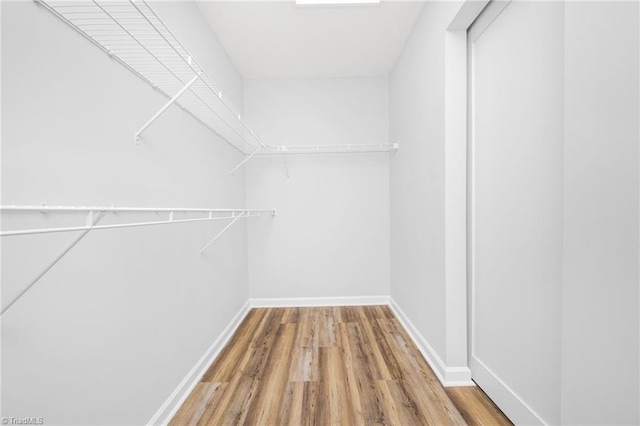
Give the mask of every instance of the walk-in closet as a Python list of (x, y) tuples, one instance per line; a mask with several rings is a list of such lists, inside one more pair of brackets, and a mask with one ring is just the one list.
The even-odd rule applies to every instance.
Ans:
[(640, 425), (640, 5), (639, 1), (429, 0), (0, 0), (0, 326), (0, 419), (5, 425), (438, 425)]

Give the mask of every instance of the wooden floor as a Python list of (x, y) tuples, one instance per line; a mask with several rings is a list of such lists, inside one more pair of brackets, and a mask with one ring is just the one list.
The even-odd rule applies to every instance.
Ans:
[(172, 420), (170, 425), (225, 425), (229, 424), (270, 425), (446, 425), (472, 424), (511, 425), (509, 421), (478, 388), (450, 388), (446, 392), (418, 350), (387, 306), (351, 307), (253, 309)]

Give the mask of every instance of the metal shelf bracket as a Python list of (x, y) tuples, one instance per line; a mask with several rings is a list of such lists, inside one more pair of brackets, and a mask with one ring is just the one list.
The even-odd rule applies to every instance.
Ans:
[(248, 161), (255, 155), (265, 147), (263, 146), (261, 146), (259, 147), (249, 155), (243, 159), (240, 163), (231, 170), (229, 174), (231, 175), (239, 168)]
[(213, 239), (208, 242), (200, 251), (200, 256), (202, 257), (207, 248), (210, 246), (221, 236), (239, 219), (244, 216), (244, 212), (239, 215), (233, 218), (233, 220), (224, 227), (219, 233), (215, 235)]
[(136, 144), (140, 144), (140, 135), (172, 105), (177, 101), (179, 97), (183, 95), (200, 77), (200, 73), (198, 73), (179, 91), (150, 119), (136, 132), (135, 136), (135, 140)]
[(4, 307), (0, 310), (0, 316), (4, 314), (9, 309), (21, 298), (45, 275), (76, 245), (101, 221), (105, 214), (104, 210), (96, 212), (92, 210), (87, 212), (86, 227), (80, 234), (73, 238), (57, 256), (51, 261), (47, 265), (44, 269), (35, 276), (23, 290), (19, 293)]

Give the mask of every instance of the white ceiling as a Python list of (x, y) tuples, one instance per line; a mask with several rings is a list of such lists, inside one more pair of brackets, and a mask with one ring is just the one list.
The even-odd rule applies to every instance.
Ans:
[(203, 13), (237, 68), (244, 78), (320, 78), (388, 76), (399, 55), (423, 6), (422, 1), (387, 1), (379, 4), (320, 6), (299, 6), (290, 0), (273, 2), (221, 1), (200, 1), (199, 5)]

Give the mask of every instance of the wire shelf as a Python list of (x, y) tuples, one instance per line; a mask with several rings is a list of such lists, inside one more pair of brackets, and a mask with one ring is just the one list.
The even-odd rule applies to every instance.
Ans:
[[(81, 240), (91, 231), (124, 228), (141, 227), (223, 220), (231, 221), (211, 239), (199, 252), (200, 256), (234, 224), (240, 219), (263, 216), (275, 216), (275, 210), (243, 209), (219, 209), (178, 207), (174, 208), (98, 206), (63, 206), (31, 205), (0, 205), (0, 213), (43, 213), (83, 213), (87, 215), (84, 224), (72, 226), (61, 226), (45, 228), (35, 228), (12, 230), (0, 230), (0, 237), (13, 237), (29, 235), (60, 233), (72, 233), (76, 235), (59, 254), (49, 263), (16, 295), (5, 306), (0, 309), (0, 317), (20, 299), (70, 251)], [(119, 221), (120, 223), (105, 225), (98, 225), (106, 214), (126, 213), (127, 218), (132, 213), (146, 213), (145, 219)], [(167, 214), (165, 218), (157, 217), (150, 221), (148, 217), (148, 213), (155, 213), (155, 216)], [(175, 213), (189, 215), (176, 218)]]
[(400, 147), (397, 142), (392, 144), (344, 144), (322, 145), (301, 145), (279, 146), (268, 146), (264, 149), (259, 151), (256, 155), (273, 155), (306, 154), (341, 154), (364, 153), (372, 153), (391, 152), (395, 151)]
[(206, 72), (145, 0), (34, 0), (44, 6), (58, 17), (170, 100), (136, 135), (136, 141), (139, 135), (173, 103), (175, 103), (246, 156), (285, 154), (330, 154), (391, 152), (398, 149), (398, 144), (299, 145), (293, 146), (283, 146), (267, 145), (247, 123), (239, 111), (216, 83)]
[[(93, 230), (122, 228), (159, 225), (227, 219), (246, 218), (261, 216), (275, 216), (275, 209), (222, 209), (176, 207), (178, 208), (154, 207), (129, 207), (107, 206), (58, 206), (36, 205), (1, 205), (0, 212), (35, 213), (88, 213), (91, 217), (95, 214), (118, 213), (144, 213), (167, 214), (167, 218), (159, 218), (152, 221), (144, 220), (129, 220), (123, 223), (97, 226), (96, 224), (88, 224), (69, 227), (39, 228), (15, 230), (0, 230), (0, 237), (6, 237), (26, 235)], [(194, 217), (179, 219), (174, 218), (175, 213), (197, 215)]]
[(99, 0), (87, 0), (70, 2), (66, 0), (39, 0), (40, 3), (108, 54), (169, 99), (182, 90), (195, 76), (200, 77), (174, 102), (244, 155), (266, 145), (243, 119), (240, 112), (215, 82), (198, 63), (145, 0), (129, 1)]

